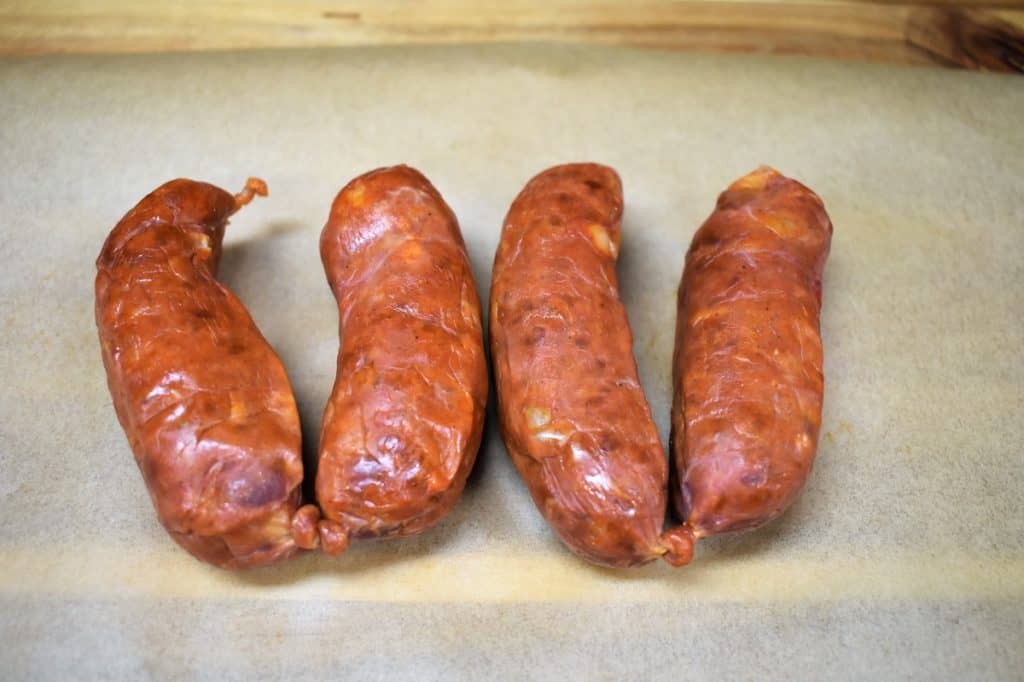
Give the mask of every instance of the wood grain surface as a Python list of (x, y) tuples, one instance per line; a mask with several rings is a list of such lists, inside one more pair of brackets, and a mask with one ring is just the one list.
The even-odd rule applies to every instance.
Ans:
[(360, 2), (237, 0), (158, 2), (40, 0), (34, 1), (0, 0), (0, 54), (143, 52), (394, 44), (447, 44), (529, 41), (591, 43), (734, 52), (800, 54), (869, 61), (926, 64), (998, 71), (1024, 71), (1024, 0), (879, 0), (867, 1), (805, 0), (801, 2), (742, 0), (661, 0), (586, 2), (567, 0), (514, 0), (478, 2), (471, 0), (381, 0)]

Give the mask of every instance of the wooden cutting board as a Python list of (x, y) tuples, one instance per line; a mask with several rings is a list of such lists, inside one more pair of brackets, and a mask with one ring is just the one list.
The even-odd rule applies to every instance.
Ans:
[(508, 0), (480, 2), (473, 0), (384, 0), (333, 2), (310, 1), (230, 0), (142, 3), (108, 0), (78, 3), (49, 0), (24, 4), (5, 0), (0, 1), (0, 53), (105, 52), (148, 52), (283, 47), (309, 47), (394, 44), (454, 44), (534, 41), (613, 44), (724, 52), (800, 54), (872, 61), (925, 64), (1003, 71), (1024, 71), (1024, 0), (803, 0), (796, 2), (785, 0), (607, 0), (603, 2), (572, 0)]

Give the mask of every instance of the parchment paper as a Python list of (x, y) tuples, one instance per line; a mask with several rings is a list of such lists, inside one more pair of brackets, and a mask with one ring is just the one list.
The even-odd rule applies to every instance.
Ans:
[[(1024, 79), (788, 58), (706, 56), (617, 50), (522, 46), (17, 59), (0, 61), (0, 323), (0, 642), (0, 677), (9, 679), (349, 677), (355, 679), (626, 679), (1021, 678), (1024, 673), (1024, 321)], [(222, 272), (281, 356), (295, 386), (310, 456), (334, 372), (338, 315), (320, 266), (316, 242), (333, 196), (354, 175), (382, 165), (409, 162), (430, 177), (459, 216), (484, 300), (503, 215), (529, 176), (552, 164), (575, 160), (608, 162), (623, 175), (626, 205), (620, 274), (645, 390), (666, 441), (676, 289), (687, 243), (729, 181), (765, 162), (820, 192), (836, 226), (825, 282), (826, 406), (818, 461), (801, 499), (781, 520), (754, 533), (703, 542), (692, 566), (674, 571), (660, 562), (632, 572), (596, 569), (571, 556), (548, 530), (508, 460), (492, 417), (476, 469), (460, 504), (440, 527), (415, 539), (355, 545), (338, 560), (310, 554), (266, 570), (233, 574), (202, 565), (173, 544), (158, 524), (107, 393), (92, 314), (94, 259), (109, 228), (142, 196), (167, 179), (185, 175), (237, 190), (250, 173), (267, 179), (271, 193), (231, 222)]]

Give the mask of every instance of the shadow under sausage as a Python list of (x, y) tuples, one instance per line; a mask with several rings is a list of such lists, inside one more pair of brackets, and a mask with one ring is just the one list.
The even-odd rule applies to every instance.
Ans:
[(444, 557), (446, 548), (451, 545), (458, 530), (458, 525), (450, 515), (437, 526), (413, 537), (374, 540), (354, 541), (342, 555), (335, 557), (326, 556), (320, 550), (304, 551), (288, 560), (272, 566), (233, 573), (236, 579), (245, 583), (260, 586), (279, 586), (293, 584), (314, 576), (329, 575), (343, 577), (347, 575), (355, 576), (378, 571), (386, 567), (392, 568), (407, 562), (419, 561), (430, 556)]
[[(260, 250), (271, 250), (273, 240), (307, 228), (301, 222), (288, 220), (266, 222), (262, 228), (254, 234), (247, 234), (245, 239), (240, 241), (230, 241), (224, 244), (217, 276), (218, 280), (230, 288), (245, 302), (245, 295), (235, 287), (246, 288), (245, 284), (257, 275), (251, 271), (251, 256)], [(230, 234), (231, 228), (230, 224), (227, 229)]]
[(245, 305), (244, 296), (238, 291), (238, 287), (244, 280), (247, 261), (251, 260), (251, 255), (254, 245), (249, 242), (233, 242), (223, 247), (217, 273), (217, 279), (239, 297)]
[(788, 544), (799, 534), (807, 521), (806, 506), (799, 498), (784, 514), (759, 528), (707, 538), (700, 542), (694, 562), (709, 563), (720, 563), (760, 556), (768, 556), (779, 553), (779, 548)]
[(297, 390), (295, 396), (300, 418), (300, 428), (302, 436), (302, 447), (301, 452), (304, 474), (302, 486), (301, 485), (303, 503), (315, 503), (316, 499), (315, 485), (319, 458), (319, 432), (322, 420), (323, 405), (314, 403), (305, 393)]
[(471, 490), (480, 486), (492, 464), (490, 458), (503, 453), (503, 448), (491, 447), (502, 440), (497, 426), (498, 422), (493, 378), (491, 378), (488, 388), (488, 396), (480, 446), (473, 467), (469, 473), (466, 483), (466, 491)]

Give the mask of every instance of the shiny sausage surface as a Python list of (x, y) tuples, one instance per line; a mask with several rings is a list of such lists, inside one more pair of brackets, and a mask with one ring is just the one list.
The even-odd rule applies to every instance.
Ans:
[(506, 217), (495, 260), (490, 300), (490, 335), (501, 428), (508, 451), (528, 487), (536, 505), (563, 542), (578, 555), (594, 563), (611, 566), (638, 566), (662, 555), (673, 564), (688, 561), (689, 541), (674, 531), (662, 534), (667, 502), (668, 463), (638, 376), (626, 312), (619, 296), (615, 267), (619, 249), (623, 203), (620, 179), (613, 169), (590, 162), (552, 167), (533, 178), (514, 201)]
[(488, 381), (483, 346), (480, 303), (457, 219), (429, 180), (407, 165), (373, 170), (349, 182), (336, 197), (319, 242), (323, 264), (339, 308), (341, 338), (335, 384), (325, 410), (321, 432), (316, 491), (325, 519), (319, 526), (323, 549), (333, 555), (344, 550), (350, 538), (404, 537), (430, 528), (449, 512), (460, 495), (479, 448), (485, 413)]
[(823, 355), (819, 327), (823, 272), (833, 229), (820, 198), (808, 188), (764, 166), (733, 183), (718, 199), (716, 209), (693, 237), (679, 291), (674, 373), (675, 390), (672, 414), (673, 504), (695, 538), (755, 527), (777, 516), (795, 500), (811, 469), (819, 436), (824, 386), (822, 369)]
[(229, 569), (269, 564), (315, 544), (316, 509), (309, 506), (298, 512), (302, 476), (299, 420), (290, 383), (279, 360), (239, 300), (215, 278), (228, 217), (255, 194), (267, 193), (263, 181), (251, 180), (237, 197), (209, 184), (181, 179), (166, 183), (140, 201), (111, 231), (97, 260), (95, 312), (108, 384), (119, 420), (126, 433), (161, 523), (178, 543), (199, 559)]

